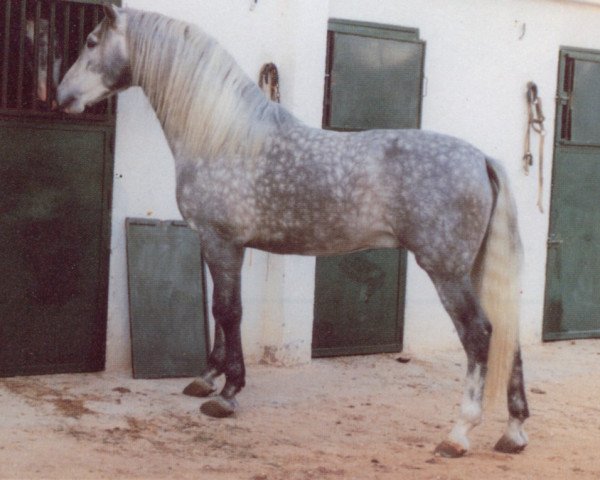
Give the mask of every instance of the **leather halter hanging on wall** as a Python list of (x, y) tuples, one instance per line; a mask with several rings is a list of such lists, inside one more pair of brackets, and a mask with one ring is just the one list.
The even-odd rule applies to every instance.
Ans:
[(278, 103), (280, 102), (279, 81), (279, 76), (277, 68), (274, 63), (265, 63), (260, 70), (258, 84), (259, 86), (270, 100)]
[(544, 149), (545, 132), (544, 123), (545, 118), (543, 114), (541, 100), (538, 96), (537, 85), (533, 82), (528, 82), (526, 96), (528, 111), (528, 121), (525, 139), (525, 152), (523, 158), (523, 168), (526, 175), (528, 175), (530, 167), (533, 166), (533, 156), (531, 152), (531, 132), (532, 130), (539, 135), (538, 157), (538, 188), (537, 205), (541, 213), (544, 213), (543, 202), (543, 171)]

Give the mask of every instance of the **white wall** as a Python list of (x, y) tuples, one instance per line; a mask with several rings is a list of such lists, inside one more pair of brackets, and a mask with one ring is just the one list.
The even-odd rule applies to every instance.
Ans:
[[(251, 77), (256, 78), (261, 64), (273, 60), (280, 69), (282, 102), (309, 125), (320, 125), (327, 17), (342, 18), (420, 28), (420, 37), (427, 42), (425, 71), (427, 87), (423, 105), (423, 128), (451, 134), (466, 139), (502, 162), (509, 172), (519, 205), (521, 230), (525, 246), (525, 263), (523, 279), (522, 337), (525, 342), (540, 342), (545, 276), (546, 245), (557, 67), (560, 45), (600, 49), (600, 9), (597, 1), (537, 0), (282, 0), (259, 0), (253, 12), (247, 0), (124, 0), (126, 6), (157, 11), (196, 23), (215, 36), (234, 56)], [(174, 199), (173, 162), (159, 126), (141, 92), (132, 89), (120, 96), (117, 123), (107, 365), (110, 370), (130, 367), (124, 226), (125, 217), (180, 218)], [(244, 348), (251, 361), (260, 359), (266, 347), (282, 361), (307, 361), (310, 357), (314, 276), (314, 258), (269, 256), (259, 251), (248, 251), (243, 272)], [(412, 351), (459, 346), (450, 321), (441, 307), (430, 282), (411, 257), (408, 270), (405, 347)], [(536, 81), (545, 107), (547, 129), (544, 200), (546, 214), (540, 214), (535, 206), (537, 182), (535, 173), (526, 178), (521, 171), (526, 115), (524, 96), (527, 81)]]

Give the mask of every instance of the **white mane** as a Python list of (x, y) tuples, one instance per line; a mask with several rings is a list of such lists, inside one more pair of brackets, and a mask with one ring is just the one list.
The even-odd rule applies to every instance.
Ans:
[(282, 108), (267, 100), (259, 89), (245, 74), (226, 51), (212, 38), (195, 26), (157, 14), (127, 9), (127, 37), (134, 85), (140, 85), (150, 100), (170, 142), (175, 142), (187, 157), (209, 159), (238, 155), (252, 156), (258, 153), (263, 145), (266, 137), (286, 116)]

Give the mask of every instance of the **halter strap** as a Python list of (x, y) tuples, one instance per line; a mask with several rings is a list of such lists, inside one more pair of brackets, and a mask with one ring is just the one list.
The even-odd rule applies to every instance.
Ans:
[(527, 87), (526, 98), (528, 110), (528, 121), (525, 139), (525, 152), (523, 158), (523, 168), (526, 175), (529, 175), (529, 169), (533, 164), (533, 156), (531, 152), (531, 129), (539, 135), (538, 160), (538, 185), (537, 206), (542, 214), (544, 211), (542, 198), (543, 190), (543, 172), (544, 150), (545, 131), (544, 124), (545, 118), (543, 114), (541, 99), (538, 96), (538, 92), (537, 85), (533, 82), (528, 82)]

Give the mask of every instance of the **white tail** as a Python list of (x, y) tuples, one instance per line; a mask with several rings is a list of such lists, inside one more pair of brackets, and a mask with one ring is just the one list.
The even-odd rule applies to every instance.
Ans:
[(522, 258), (522, 247), (518, 230), (516, 206), (503, 168), (495, 161), (487, 159), (488, 170), (496, 195), (494, 208), (486, 237), (474, 276), (475, 283), (478, 287), (481, 304), (492, 325), (493, 329), (489, 352), (485, 396), (488, 403), (495, 403), (500, 398), (505, 398), (515, 356), (519, 343), (520, 284), (519, 277)]

